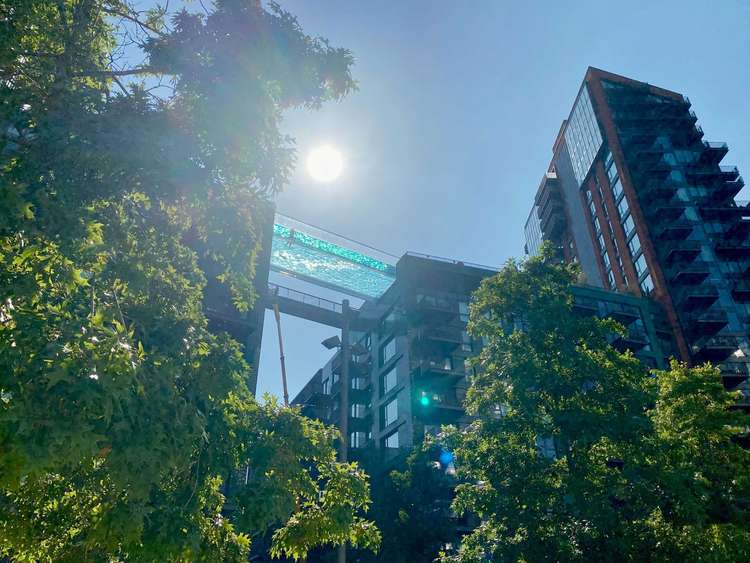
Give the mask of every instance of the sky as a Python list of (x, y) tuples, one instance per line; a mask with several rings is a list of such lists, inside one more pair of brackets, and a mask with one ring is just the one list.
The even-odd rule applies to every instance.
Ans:
[[(345, 169), (339, 180), (325, 185), (313, 182), (302, 165), (277, 201), (279, 212), (366, 243), (398, 256), (409, 250), (496, 266), (523, 252), (522, 229), (562, 120), (567, 117), (588, 65), (597, 67), (689, 95), (708, 140), (727, 141), (731, 150), (724, 162), (750, 171), (750, 72), (750, 3), (730, 0), (696, 1), (561, 2), (557, 1), (385, 1), (291, 0), (280, 4), (296, 16), (307, 34), (321, 36), (353, 52), (359, 91), (316, 112), (289, 113), (282, 128), (296, 139), (301, 164), (309, 150), (326, 143), (336, 146), (344, 155)], [(331, 355), (319, 342), (337, 331), (283, 315), (282, 323), (291, 397)], [(278, 344), (272, 315), (267, 315), (259, 372), (258, 393), (281, 394)]]

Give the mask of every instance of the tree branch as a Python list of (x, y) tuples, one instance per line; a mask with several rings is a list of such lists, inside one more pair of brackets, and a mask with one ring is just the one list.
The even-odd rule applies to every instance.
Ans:
[(144, 30), (149, 31), (161, 37), (165, 35), (162, 31), (157, 29), (150, 25), (141, 21), (137, 17), (127, 13), (124, 13), (114, 9), (103, 7), (102, 11), (110, 15), (120, 17), (134, 23), (140, 27)]
[(131, 69), (116, 71), (118, 70), (93, 70), (75, 73), (73, 76), (78, 77), (102, 77), (106, 78), (109, 77), (113, 78), (117, 77), (128, 76), (143, 74), (153, 74), (157, 73), (156, 69), (146, 66), (144, 67), (138, 67)]

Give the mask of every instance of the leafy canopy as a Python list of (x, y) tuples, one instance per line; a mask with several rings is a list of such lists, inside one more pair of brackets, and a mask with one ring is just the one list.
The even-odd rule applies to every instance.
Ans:
[(378, 531), (360, 516), (369, 503), (367, 478), (355, 465), (336, 463), (333, 446), (336, 432), (275, 404), (258, 405), (247, 388), (249, 370), (237, 341), (226, 333), (210, 331), (205, 313), (207, 286), (225, 293), (236, 314), (251, 309), (255, 298), (253, 282), (263, 220), (270, 214), (269, 200), (284, 184), (295, 160), (290, 140), (278, 130), (284, 109), (298, 107), (316, 108), (353, 90), (350, 52), (306, 35), (292, 16), (273, 4), (267, 10), (253, 0), (217, 0), (205, 14), (156, 8), (143, 14), (122, 0), (14, 0), (0, 5), (0, 553), (16, 560), (246, 560), (251, 537), (275, 529), (272, 553), (302, 558), (311, 546), (325, 543), (376, 546)]
[(459, 562), (492, 561), (696, 560), (717, 561), (746, 559), (750, 545), (750, 454), (732, 440), (749, 422), (746, 415), (729, 409), (736, 397), (723, 389), (717, 369), (707, 366), (692, 369), (674, 362), (670, 370), (650, 375), (630, 353), (621, 353), (608, 344), (613, 334), (623, 329), (611, 320), (577, 315), (573, 310), (571, 286), (577, 278), (576, 268), (560, 264), (546, 254), (521, 263), (509, 262), (495, 277), (484, 280), (472, 303), (469, 330), (486, 343), (474, 362), (479, 374), (472, 379), (465, 406), (474, 419), (466, 429), (449, 428), (442, 438), (455, 454), (459, 480), (454, 507), (458, 512), (475, 514), (482, 522), (464, 539), (457, 554), (444, 554), (443, 560)]

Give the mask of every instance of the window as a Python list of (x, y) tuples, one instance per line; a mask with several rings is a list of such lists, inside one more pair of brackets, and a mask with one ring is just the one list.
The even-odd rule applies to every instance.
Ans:
[(654, 287), (650, 274), (649, 274), (641, 281), (640, 286), (642, 290), (646, 295), (650, 294)]
[(392, 331), (397, 319), (397, 315), (394, 309), (391, 309), (385, 318), (381, 321), (379, 330), (381, 335)]
[(634, 234), (631, 240), (629, 241), (628, 246), (633, 257), (637, 256), (640, 251), (641, 251), (641, 247), (638, 235)]
[(609, 286), (611, 289), (615, 289), (616, 285), (615, 278), (612, 270), (608, 268), (607, 273), (607, 277)]
[(638, 276), (640, 276), (647, 271), (647, 266), (645, 256), (641, 254), (634, 263), (635, 268)]
[(366, 406), (362, 404), (355, 403), (351, 405), (351, 417), (360, 419), (365, 418)]
[(462, 322), (467, 322), (469, 319), (469, 305), (467, 302), (459, 301), (458, 305), (459, 309), (459, 317)]
[(464, 351), (471, 352), (472, 350), (472, 343), (471, 336), (466, 331), (462, 331), (461, 335), (462, 339), (461, 349)]
[(609, 256), (607, 252), (606, 251), (602, 253), (602, 258), (605, 265), (606, 269), (611, 269), (611, 264)]
[(389, 449), (398, 449), (399, 445), (398, 431), (391, 434), (384, 438), (383, 443), (384, 448)]
[(391, 338), (388, 342), (381, 347), (381, 366), (385, 365), (389, 360), (395, 356), (396, 352), (396, 342), (395, 338)]
[(599, 236), (601, 233), (601, 229), (600, 222), (598, 217), (595, 217), (594, 220), (594, 227), (596, 235)]
[(610, 168), (614, 163), (613, 155), (611, 151), (609, 149), (606, 154), (605, 161), (605, 169), (609, 170)]
[(382, 393), (385, 394), (397, 386), (397, 375), (396, 366), (394, 365), (391, 369), (382, 376)]
[(353, 377), (351, 380), (351, 389), (356, 390), (364, 390), (367, 386), (368, 380), (364, 377)]
[(628, 215), (623, 221), (623, 228), (627, 238), (633, 232), (635, 227), (634, 222), (631, 215)]
[(331, 390), (331, 380), (327, 378), (325, 379), (324, 379), (322, 383), (323, 389), (323, 394), (328, 395), (330, 394)]
[(603, 235), (600, 233), (597, 238), (599, 246), (601, 252), (605, 252), (604, 251), (606, 247), (605, 246)]
[(350, 448), (363, 448), (366, 444), (367, 438), (365, 432), (359, 431), (350, 433)]
[(539, 456), (548, 459), (552, 460), (556, 458), (556, 454), (554, 441), (554, 437), (542, 437), (537, 435), (535, 439), (535, 443), (537, 450)]
[(610, 184), (611, 186), (618, 178), (618, 171), (616, 166), (613, 161), (612, 161), (607, 169), (607, 173)]
[(397, 397), (386, 404), (383, 408), (383, 426), (386, 427), (393, 423), (398, 419), (398, 415)]
[(618, 177), (615, 182), (612, 185), (612, 190), (615, 200), (616, 201), (622, 196), (623, 192), (622, 184), (620, 179)]
[(629, 211), (629, 207), (626, 198), (622, 198), (617, 205), (619, 215), (621, 219), (625, 217), (625, 216)]

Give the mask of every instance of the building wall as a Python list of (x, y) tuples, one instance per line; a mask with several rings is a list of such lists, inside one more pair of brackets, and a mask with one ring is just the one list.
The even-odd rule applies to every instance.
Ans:
[[(733, 200), (744, 184), (736, 168), (719, 166), (727, 150), (726, 144), (705, 142), (688, 99), (681, 94), (589, 67), (577, 99), (556, 140), (552, 164), (564, 188), (566, 234), (555, 237), (544, 231), (543, 236), (563, 246), (567, 237), (575, 241), (576, 257), (564, 252), (566, 259), (579, 259), (589, 283), (654, 299), (663, 309), (671, 331), (676, 357), (696, 363), (708, 360), (721, 364), (727, 387), (745, 389), (750, 399), (750, 386), (742, 381), (750, 372), (750, 303), (750, 211)], [(566, 150), (572, 170), (565, 170)], [(660, 330), (661, 341), (671, 340)], [(586, 264), (589, 249), (592, 262)]]

